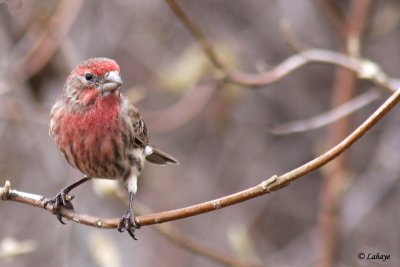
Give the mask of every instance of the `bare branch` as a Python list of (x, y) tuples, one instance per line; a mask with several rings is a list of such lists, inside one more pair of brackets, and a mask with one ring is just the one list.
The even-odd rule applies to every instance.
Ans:
[(355, 72), (359, 78), (373, 81), (373, 82), (391, 92), (395, 91), (393, 81), (389, 80), (385, 73), (380, 69), (378, 65), (373, 62), (366, 59), (361, 59), (349, 56), (339, 53), (327, 50), (317, 49), (311, 49), (306, 51), (296, 54), (288, 58), (278, 65), (269, 71), (259, 74), (253, 74), (235, 71), (228, 73), (227, 78), (228, 80), (241, 85), (256, 87), (268, 85), (282, 79), (292, 72), (307, 64), (314, 63), (318, 63), (329, 64), (342, 67)]
[(215, 67), (219, 69), (225, 73), (227, 68), (223, 62), (221, 61), (213, 47), (207, 39), (205, 35), (200, 28), (191, 18), (178, 3), (176, 0), (165, 0), (166, 2), (180, 20), (196, 39), (199, 43), (208, 57)]
[[(258, 87), (267, 85), (275, 82), (283, 78), (293, 71), (308, 63), (320, 63), (336, 65), (350, 70), (356, 73), (359, 78), (370, 80), (391, 92), (395, 91), (395, 88), (385, 75), (376, 64), (368, 60), (345, 55), (343, 54), (325, 50), (313, 49), (299, 53), (289, 58), (271, 70), (267, 72), (259, 74), (252, 74), (239, 71), (232, 71), (220, 60), (215, 50), (200, 28), (187, 14), (182, 7), (178, 4), (176, 0), (165, 0), (170, 7), (188, 30), (189, 30), (199, 43), (210, 60), (216, 68), (223, 72), (226, 80), (241, 85), (251, 87)], [(334, 3), (330, 1), (322, 1), (321, 3), (325, 5), (329, 5), (328, 9), (331, 10), (335, 21), (342, 20)], [(361, 22), (350, 26), (350, 33), (354, 34), (357, 30), (362, 31)], [(369, 1), (365, 1), (367, 4), (359, 3), (359, 5), (366, 6), (363, 11), (368, 10)], [(348, 44), (350, 48), (358, 49), (354, 42)], [(366, 17), (361, 17), (362, 23), (365, 23)], [(355, 35), (358, 37), (361, 35)]]
[[(339, 211), (338, 204), (343, 195), (345, 185), (348, 183), (348, 169), (346, 157), (342, 157), (324, 171), (325, 176), (320, 194), (321, 204), (319, 211), (319, 250), (317, 254), (316, 266), (329, 267), (335, 265), (336, 252), (338, 248), (338, 237), (339, 226), (338, 221)], [(362, 52), (362, 38), (366, 28), (369, 13), (372, 8), (373, 1), (369, 0), (362, 1), (352, 0), (345, 19), (345, 28), (339, 33), (343, 38), (340, 43), (341, 51), (349, 56), (357, 58), (361, 58)], [(337, 68), (332, 95), (332, 106), (336, 107), (349, 101), (354, 97), (357, 86), (357, 77), (354, 73), (342, 68)], [(331, 125), (328, 143), (330, 145), (335, 144), (344, 138), (350, 131), (352, 124), (350, 117), (347, 117)]]
[(331, 110), (325, 113), (316, 116), (309, 119), (294, 121), (286, 123), (274, 125), (268, 131), (276, 135), (284, 135), (303, 132), (312, 130), (317, 129), (332, 123), (349, 115), (373, 102), (377, 100), (382, 94), (375, 90), (371, 90), (362, 94), (346, 103)]
[[(322, 155), (299, 167), (280, 176), (274, 176), (251, 188), (217, 199), (184, 208), (157, 213), (139, 216), (137, 220), (140, 225), (150, 225), (189, 217), (194, 216), (229, 206), (278, 190), (288, 185), (289, 183), (322, 166), (333, 160), (345, 151), (358, 140), (400, 101), (400, 90), (398, 90), (388, 99), (365, 121), (354, 131), (350, 135), (337, 145)], [(12, 189), (7, 185), (0, 188), (0, 196), (2, 200), (9, 200), (23, 203), (52, 211), (54, 206), (50, 205), (44, 206), (45, 197), (28, 193), (22, 192)], [(100, 218), (91, 216), (74, 211), (62, 208), (61, 213), (63, 217), (78, 223), (100, 228), (116, 228), (119, 222), (119, 218)]]

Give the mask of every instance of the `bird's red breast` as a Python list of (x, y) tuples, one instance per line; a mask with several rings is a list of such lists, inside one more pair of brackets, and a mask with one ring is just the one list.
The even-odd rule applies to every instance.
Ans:
[(114, 179), (122, 177), (130, 166), (118, 163), (116, 163), (125, 157), (121, 132), (122, 122), (120, 116), (120, 97), (119, 92), (115, 92), (105, 97), (102, 96), (95, 98), (95, 103), (91, 105), (83, 112), (71, 109), (67, 112), (62, 112), (59, 117), (55, 114), (57, 118), (57, 124), (55, 128), (56, 134), (56, 141), (60, 149), (65, 155), (70, 164), (74, 166), (87, 175), (94, 177)]

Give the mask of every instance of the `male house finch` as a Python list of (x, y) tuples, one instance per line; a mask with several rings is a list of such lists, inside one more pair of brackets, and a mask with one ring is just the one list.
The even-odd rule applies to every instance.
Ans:
[(134, 196), (137, 190), (137, 179), (144, 165), (144, 159), (157, 164), (177, 164), (176, 160), (170, 156), (150, 145), (145, 124), (140, 115), (137, 108), (133, 105), (121, 94), (119, 89), (122, 84), (119, 65), (113, 60), (106, 58), (93, 58), (80, 63), (67, 78), (62, 94), (54, 105), (51, 111), (49, 132), (70, 165), (78, 169), (86, 175), (83, 179), (65, 188), (54, 198), (46, 202), (54, 204), (54, 211), (62, 224), (60, 207), (73, 208), (70, 200), (65, 197), (75, 187), (92, 178), (121, 179), (125, 182), (129, 192), (130, 202), (128, 211), (121, 219), (118, 229), (121, 233), (125, 228), (135, 240), (134, 230), (140, 227), (136, 222), (133, 207)]

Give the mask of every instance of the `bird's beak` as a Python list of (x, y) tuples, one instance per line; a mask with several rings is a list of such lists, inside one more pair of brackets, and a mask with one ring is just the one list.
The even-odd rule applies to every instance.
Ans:
[(122, 84), (122, 80), (118, 72), (112, 71), (108, 73), (107, 73), (104, 79), (103, 86), (102, 84), (101, 90), (103, 93), (106, 92), (111, 92), (118, 89)]

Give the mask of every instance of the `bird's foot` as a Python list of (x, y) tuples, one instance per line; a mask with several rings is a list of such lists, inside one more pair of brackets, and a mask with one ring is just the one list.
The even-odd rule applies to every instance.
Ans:
[(63, 224), (65, 224), (62, 218), (61, 212), (61, 208), (64, 208), (73, 210), (74, 208), (71, 202), (71, 201), (74, 197), (75, 196), (68, 195), (69, 191), (70, 191), (68, 187), (63, 189), (55, 196), (56, 197), (46, 200), (43, 204), (45, 208), (50, 203), (53, 207), (52, 213), (56, 215), (59, 222)]
[(135, 236), (134, 232), (136, 229), (140, 229), (140, 225), (137, 223), (136, 218), (132, 210), (129, 210), (121, 219), (117, 228), (118, 232), (122, 232), (126, 229), (129, 234), (134, 240), (138, 240)]
[(74, 208), (71, 202), (71, 200), (75, 197), (69, 194), (70, 191), (85, 182), (91, 179), (91, 177), (86, 176), (81, 179), (73, 184), (61, 190), (54, 198), (44, 201), (43, 206), (46, 208), (47, 205), (50, 204), (54, 207), (53, 208), (52, 212), (57, 216), (57, 219), (61, 222), (59, 223), (65, 224), (62, 220), (61, 208), (65, 208), (67, 209), (74, 210)]

